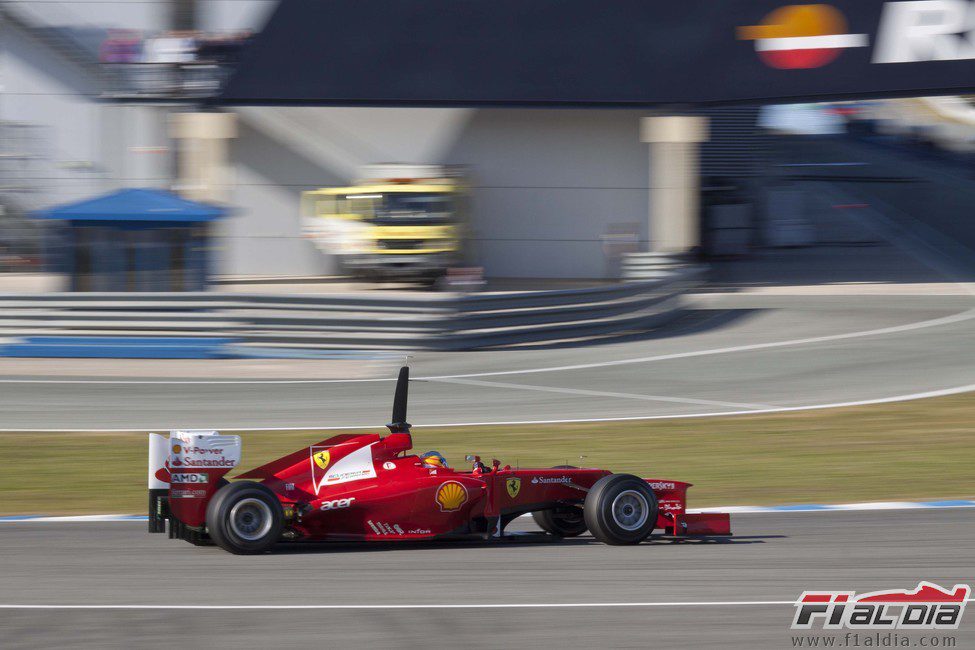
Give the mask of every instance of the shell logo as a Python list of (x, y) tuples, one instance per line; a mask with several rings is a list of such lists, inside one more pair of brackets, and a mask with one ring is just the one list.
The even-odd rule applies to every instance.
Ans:
[(328, 465), (330, 461), (330, 454), (328, 450), (325, 450), (315, 453), (314, 453), (312, 457), (315, 463), (320, 469), (324, 470)]
[(172, 449), (173, 453), (178, 454), (182, 451), (182, 448), (180, 444), (173, 444)]
[(458, 510), (468, 499), (468, 493), (466, 487), (461, 483), (454, 481), (449, 481), (442, 484), (437, 490), (435, 499), (442, 512), (450, 512)]
[(832, 62), (847, 48), (865, 47), (869, 45), (869, 35), (847, 33), (848, 25), (845, 16), (833, 6), (825, 4), (786, 5), (768, 14), (759, 25), (738, 27), (738, 40), (752, 40), (761, 60), (771, 67), (779, 69), (808, 69), (821, 67)]

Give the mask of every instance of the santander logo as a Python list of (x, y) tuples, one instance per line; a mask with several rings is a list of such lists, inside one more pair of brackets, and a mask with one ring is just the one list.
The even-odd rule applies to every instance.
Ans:
[(822, 67), (836, 60), (845, 49), (869, 46), (869, 35), (848, 33), (848, 25), (845, 16), (833, 6), (825, 4), (786, 5), (765, 16), (759, 25), (738, 27), (738, 39), (754, 41), (755, 49), (762, 61), (771, 67), (779, 69), (809, 69)]

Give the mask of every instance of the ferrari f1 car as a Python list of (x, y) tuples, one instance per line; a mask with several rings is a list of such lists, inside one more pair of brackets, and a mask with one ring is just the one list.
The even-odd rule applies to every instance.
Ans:
[(261, 553), (284, 541), (391, 541), (459, 538), (506, 539), (506, 526), (520, 515), (531, 513), (540, 528), (552, 539), (577, 536), (587, 531), (600, 542), (617, 545), (638, 544), (659, 528), (667, 539), (730, 535), (730, 516), (722, 513), (694, 514), (686, 512), (687, 483), (671, 480), (649, 479), (597, 469), (563, 466), (547, 469), (515, 469), (496, 460), (488, 465), (469, 455), (470, 470), (452, 469), (441, 461), (410, 454), (412, 439), (406, 418), (409, 369), (404, 366), (399, 372), (388, 436), (374, 433), (337, 435), (246, 472), (229, 482), (224, 477), (241, 461), (241, 437), (210, 431), (172, 431), (168, 437), (150, 433), (149, 458), (149, 532), (162, 533), (200, 545), (213, 543), (235, 554)]

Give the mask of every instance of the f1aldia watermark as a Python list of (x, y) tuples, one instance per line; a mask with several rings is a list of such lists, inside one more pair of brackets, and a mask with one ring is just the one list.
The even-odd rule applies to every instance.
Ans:
[(827, 635), (793, 636), (792, 647), (956, 647), (956, 639), (951, 636), (930, 634), (922, 637), (900, 633), (917, 631), (958, 630), (971, 592), (971, 586), (957, 583), (950, 589), (931, 583), (922, 581), (913, 589), (895, 589), (858, 594), (851, 591), (804, 591), (797, 600), (791, 628), (795, 630), (823, 629), (827, 631), (846, 630), (844, 634)]
[(847, 591), (804, 591), (795, 604), (796, 610), (791, 629), (808, 629), (818, 626), (824, 629), (877, 630), (925, 630), (958, 629), (971, 591), (970, 585), (957, 584), (949, 590), (932, 583), (921, 581), (914, 590), (888, 590), (859, 594)]

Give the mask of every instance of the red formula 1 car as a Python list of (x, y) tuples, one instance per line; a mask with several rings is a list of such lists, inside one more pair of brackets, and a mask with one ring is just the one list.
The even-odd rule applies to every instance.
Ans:
[(234, 554), (263, 553), (281, 541), (387, 541), (459, 538), (506, 539), (505, 526), (528, 512), (552, 539), (579, 535), (587, 531), (606, 544), (636, 544), (646, 539), (658, 528), (670, 539), (731, 535), (729, 514), (690, 514), (685, 511), (687, 483), (612, 473), (608, 470), (568, 467), (545, 469), (514, 469), (495, 460), (489, 467), (471, 455), (472, 469), (463, 471), (447, 467), (440, 456), (411, 456), (412, 440), (406, 418), (409, 368), (400, 369), (389, 434), (341, 434), (246, 472), (230, 483), (223, 477), (240, 462), (241, 438), (212, 431), (173, 431), (168, 438), (150, 433), (149, 474), (149, 532), (168, 534), (200, 545), (211, 541)]

